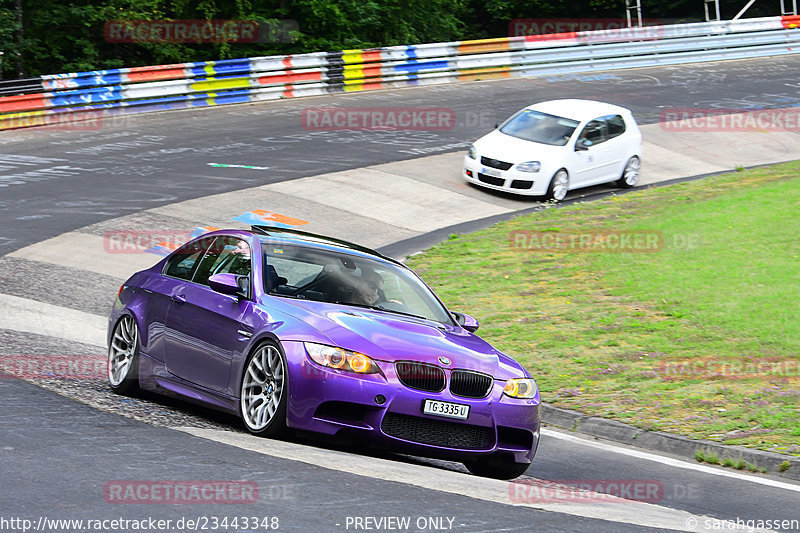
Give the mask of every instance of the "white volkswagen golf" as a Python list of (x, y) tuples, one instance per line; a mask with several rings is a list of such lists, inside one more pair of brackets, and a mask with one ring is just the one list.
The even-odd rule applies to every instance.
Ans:
[(642, 136), (630, 110), (615, 105), (587, 100), (563, 99), (538, 103), (522, 109), (472, 145), (464, 159), (464, 179), (480, 186), (522, 195), (539, 196), (558, 201), (562, 200), (570, 190), (610, 182), (626, 188), (633, 187), (638, 183), (642, 148)]

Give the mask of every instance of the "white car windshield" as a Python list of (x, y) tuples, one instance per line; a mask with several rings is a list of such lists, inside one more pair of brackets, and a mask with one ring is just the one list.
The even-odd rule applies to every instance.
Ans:
[(408, 270), (389, 263), (376, 261), (365, 257), (305, 246), (265, 243), (263, 247), (266, 271), (264, 276), (265, 290), (269, 295), (349, 305), (414, 316), (441, 323), (452, 325), (453, 321), (448, 312), (422, 281)]
[(579, 124), (578, 121), (526, 109), (521, 111), (500, 128), (500, 132), (520, 139), (555, 146), (565, 146)]

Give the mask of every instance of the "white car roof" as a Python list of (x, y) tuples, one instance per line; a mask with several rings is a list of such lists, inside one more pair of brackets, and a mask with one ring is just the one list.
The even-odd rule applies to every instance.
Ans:
[(580, 121), (584, 121), (607, 115), (614, 114), (631, 113), (628, 109), (615, 105), (591, 100), (573, 99), (558, 99), (538, 103), (527, 107), (529, 109), (553, 115)]

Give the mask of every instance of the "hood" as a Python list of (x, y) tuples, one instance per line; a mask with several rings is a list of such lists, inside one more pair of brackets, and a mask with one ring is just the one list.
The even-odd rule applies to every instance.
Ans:
[[(450, 326), (431, 321), (385, 312), (313, 301), (282, 299), (292, 315), (312, 327), (325, 338), (316, 339), (312, 338), (296, 339), (323, 343), (366, 354), (378, 361), (390, 362), (409, 360), (433, 364), (450, 369), (468, 369), (486, 373), (498, 378), (521, 375), (519, 367), (514, 361), (495, 349), (488, 343), (476, 335), (458, 326)], [(451, 365), (443, 365), (438, 358), (445, 357), (450, 360)]]
[(564, 146), (555, 146), (524, 140), (504, 134), (498, 130), (494, 130), (474, 143), (475, 148), (479, 156), (484, 156), (516, 164), (529, 161), (540, 161), (544, 164), (548, 160), (561, 157), (570, 150), (571, 141)]

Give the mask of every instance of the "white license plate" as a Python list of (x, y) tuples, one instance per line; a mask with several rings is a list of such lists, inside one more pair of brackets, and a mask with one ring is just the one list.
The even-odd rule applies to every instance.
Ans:
[(467, 420), (471, 406), (440, 401), (426, 399), (424, 403), (423, 412), (426, 414)]
[(502, 177), (502, 175), (501, 171), (491, 168), (483, 167), (482, 169), (482, 173), (489, 176), (496, 177)]

